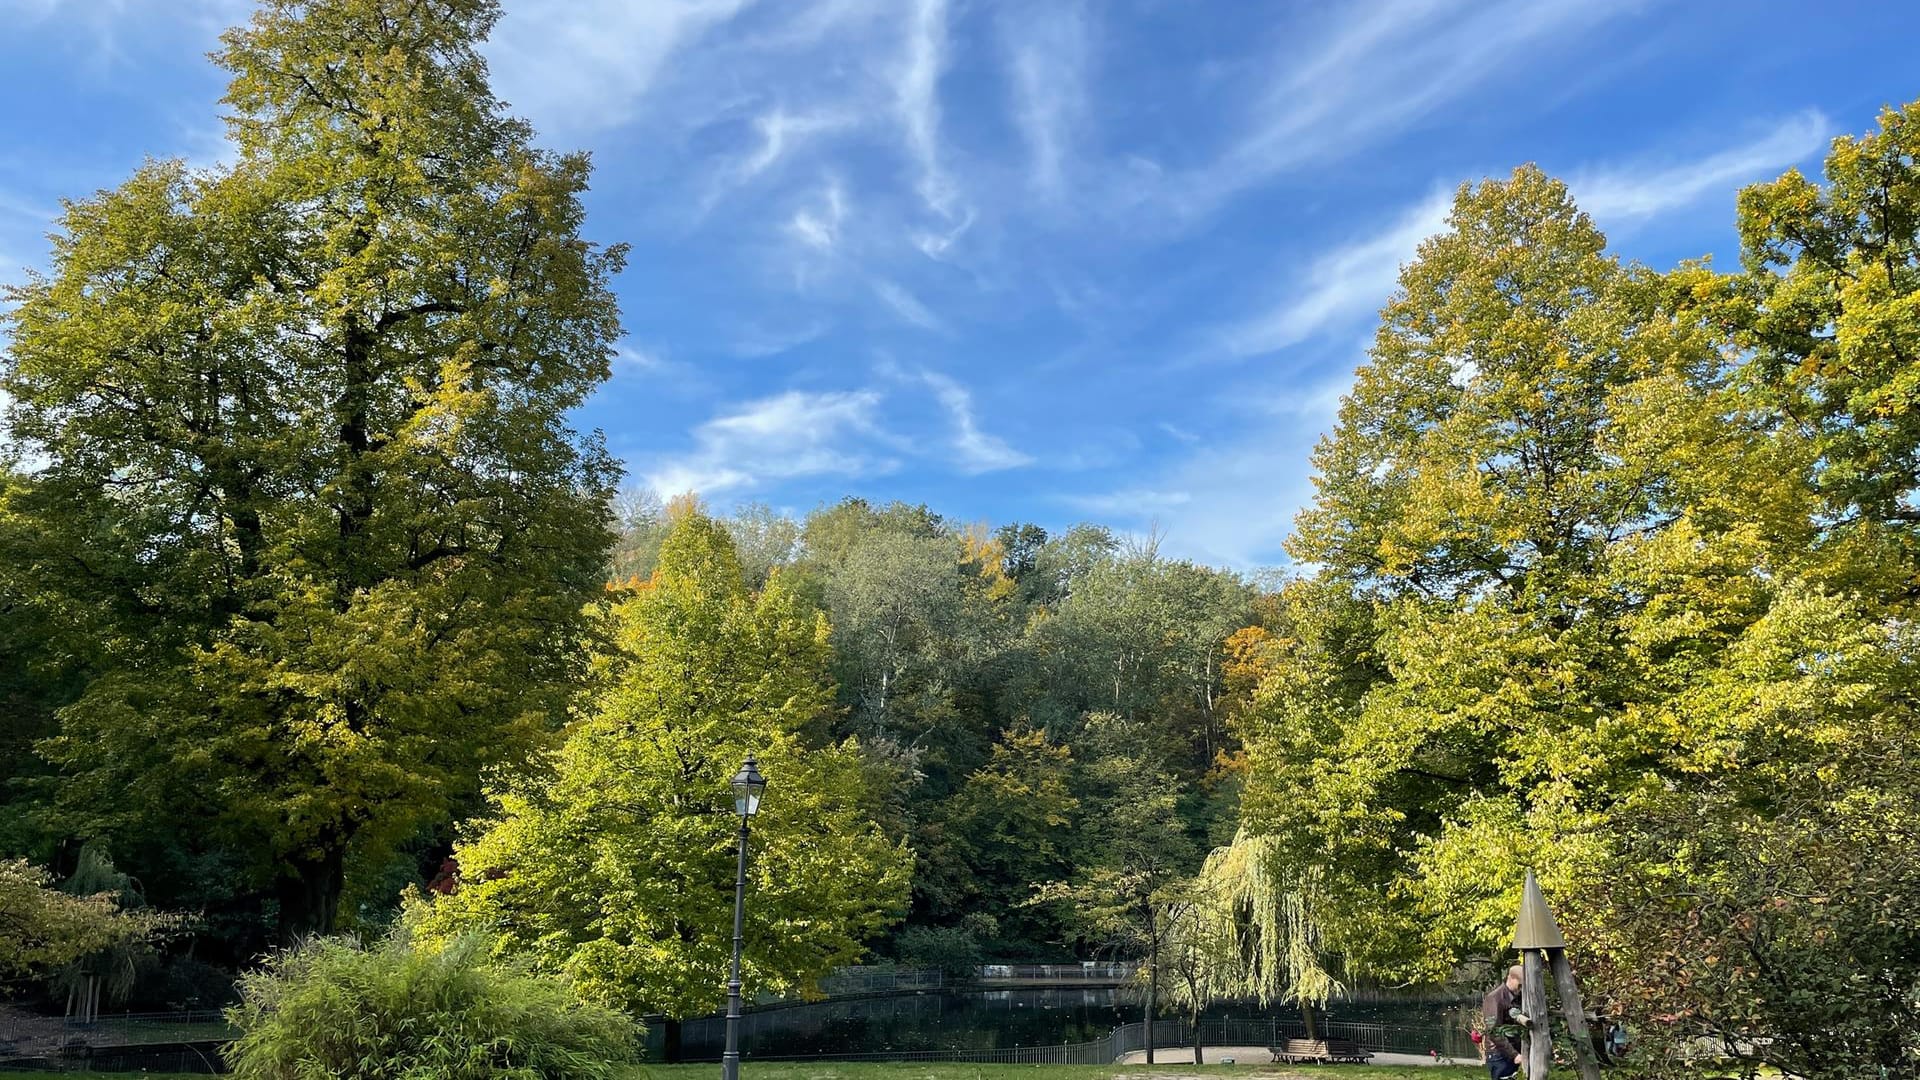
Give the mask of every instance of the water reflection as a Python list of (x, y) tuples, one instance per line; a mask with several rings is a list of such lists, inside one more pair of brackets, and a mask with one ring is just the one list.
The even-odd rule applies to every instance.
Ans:
[[(1140, 1018), (1140, 994), (1131, 987), (938, 991), (773, 1008), (750, 1013), (742, 1019), (742, 1049), (749, 1056), (765, 1057), (983, 1049), (1082, 1042), (1102, 1038), (1117, 1025)], [(1446, 1010), (1441, 1006), (1410, 1004), (1336, 1004), (1331, 1013), (1338, 1020), (1417, 1024), (1434, 1023)], [(717, 1018), (688, 1021), (682, 1028), (682, 1060), (717, 1059), (724, 1044), (724, 1020)], [(1293, 1009), (1266, 1010), (1244, 1004), (1219, 1006), (1208, 1011), (1207, 1017), (1244, 1019), (1276, 1016), (1285, 1021), (1299, 1017)]]

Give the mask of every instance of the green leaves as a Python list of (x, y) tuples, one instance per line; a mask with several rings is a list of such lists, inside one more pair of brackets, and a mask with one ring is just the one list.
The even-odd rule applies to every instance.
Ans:
[(1871, 816), (1902, 838), (1920, 800), (1914, 776), (1915, 475), (1903, 399), (1917, 341), (1904, 309), (1917, 287), (1910, 110), (1886, 114), (1882, 133), (1835, 143), (1825, 188), (1793, 174), (1741, 196), (1748, 272), (1725, 278), (1696, 263), (1662, 277), (1618, 263), (1560, 185), (1531, 169), (1462, 190), (1448, 225), (1406, 270), (1335, 432), (1317, 451), (1319, 498), (1301, 518), (1293, 552), (1320, 570), (1287, 590), (1292, 635), (1265, 646), (1248, 726), (1252, 760), (1244, 823), (1267, 838), (1289, 879), (1312, 882), (1322, 944), (1349, 974), (1440, 980), (1462, 960), (1504, 949), (1524, 869), (1533, 868), (1562, 910), (1577, 962), (1646, 1036), (1650, 1075), (1686, 1075), (1686, 1041), (1712, 1037), (1794, 1075), (1842, 1075), (1862, 1061), (1911, 1062), (1911, 1032), (1916, 921), (1898, 915), (1920, 874), (1911, 846), (1897, 840), (1841, 869), (1845, 841)]
[(1868, 524), (1920, 522), (1912, 494), (1920, 482), (1920, 171), (1914, 164), (1920, 145), (1920, 103), (1882, 112), (1879, 131), (1857, 138), (1836, 139), (1826, 161), (1824, 187), (1792, 171), (1771, 184), (1754, 185), (1740, 194), (1740, 226), (1746, 275), (1720, 285), (1712, 311), (1729, 325), (1735, 344), (1753, 351), (1754, 392), (1773, 407), (1811, 422), (1824, 462), (1814, 481), (1835, 516), (1859, 515)]
[(730, 538), (714, 520), (683, 506), (662, 545), (659, 567), (650, 581), (619, 598), (608, 615), (614, 651), (600, 660), (606, 683), (539, 776), (505, 780), (493, 791), (494, 818), (457, 850), (464, 885), (421, 914), (423, 932), (440, 937), (483, 926), (499, 932), (498, 949), (572, 978), (583, 994), (636, 1012), (694, 1016), (721, 1003), (730, 951), (737, 820), (728, 781), (746, 753), (757, 754), (770, 786), (752, 826), (745, 976), (750, 992), (801, 990), (835, 966), (856, 960), (865, 941), (895, 920), (905, 903), (912, 862), (910, 852), (886, 838), (874, 820), (879, 801), (857, 743), (822, 738), (833, 707), (826, 620), (796, 597), (778, 572), (758, 595), (746, 591)]
[[(63, 770), (66, 831), (121, 836), (132, 851), (185, 822), (246, 862), (258, 885), (276, 885), (285, 934), (332, 928), (345, 874), (382, 863), (396, 842), (472, 803), (483, 767), (520, 760), (558, 724), (580, 665), (585, 603), (597, 593), (608, 536), (605, 501), (615, 468), (597, 438), (569, 430), (565, 417), (604, 378), (619, 326), (609, 283), (624, 255), (579, 240), (586, 160), (542, 151), (491, 95), (476, 46), (498, 15), (494, 3), (272, 2), (224, 40), (236, 161), (213, 171), (150, 163), (117, 189), (68, 205), (49, 274), (13, 291), (0, 384), (12, 398), (8, 427), (40, 469), (5, 495), (10, 552), (60, 615), (52, 630), (93, 661), (44, 752)], [(102, 795), (139, 787), (152, 805)]]
[(254, 1080), (288, 1080), (319, 1075), (364, 1078), (432, 1076), (456, 1080), (539, 1077), (560, 1080), (606, 1080), (634, 1056), (638, 1033), (630, 1020), (608, 1009), (580, 1002), (562, 981), (534, 974), (515, 964), (487, 958), (485, 938), (470, 934), (439, 945), (418, 941), (404, 925), (368, 946), (343, 938), (317, 939), (271, 959), (265, 968), (242, 979), (243, 1002), (228, 1014), (241, 1033), (227, 1055), (236, 1076)]
[(107, 891), (78, 896), (54, 887), (52, 875), (23, 860), (0, 861), (0, 978), (38, 976), (93, 955), (145, 945), (178, 929), (183, 921), (179, 916), (162, 912), (122, 908), (119, 898)]

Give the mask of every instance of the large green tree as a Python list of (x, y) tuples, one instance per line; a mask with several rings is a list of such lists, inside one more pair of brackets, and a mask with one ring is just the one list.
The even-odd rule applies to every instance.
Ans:
[(834, 708), (827, 623), (776, 574), (757, 595), (746, 588), (733, 543), (720, 523), (681, 505), (650, 580), (619, 599), (610, 616), (614, 650), (600, 659), (605, 685), (542, 773), (506, 781), (494, 793), (495, 815), (456, 850), (464, 883), (422, 915), (422, 932), (439, 935), (481, 926), (495, 932), (499, 949), (526, 956), (541, 969), (566, 973), (586, 995), (641, 1013), (694, 1016), (720, 1004), (730, 955), (737, 818), (729, 780), (749, 752), (758, 756), (769, 786), (753, 826), (743, 975), (750, 992), (802, 990), (833, 967), (859, 958), (865, 941), (893, 922), (905, 907), (913, 856), (875, 823), (878, 799), (857, 744), (827, 735)]
[(1523, 868), (1538, 868), (1598, 999), (1629, 1012), (1653, 1076), (1693, 1075), (1698, 1038), (1792, 1076), (1855, 1076), (1863, 1064), (1912, 1068), (1918, 923), (1906, 913), (1920, 873), (1908, 842), (1916, 818), (1913, 485), (1904, 447), (1912, 338), (1914, 175), (1900, 113), (1878, 135), (1836, 143), (1825, 191), (1793, 175), (1742, 196), (1748, 270), (1726, 278), (1694, 265), (1664, 276), (1620, 264), (1562, 186), (1532, 169), (1462, 190), (1448, 225), (1407, 268), (1334, 432), (1316, 452), (1319, 495), (1300, 520), (1293, 553), (1319, 570), (1288, 590), (1289, 637), (1272, 645), (1247, 723), (1254, 748), (1244, 823), (1273, 840), (1283, 879), (1309, 883), (1321, 946), (1359, 977), (1441, 977), (1464, 957), (1498, 955), (1510, 927)]
[(152, 162), (118, 187), (67, 205), (47, 273), (11, 290), (0, 382), (12, 398), (7, 427), (34, 467), (30, 483), (9, 488), (3, 513), (26, 577), (58, 597), (62, 633), (92, 662), (90, 678), (43, 749), (63, 772), (64, 832), (131, 837), (210, 829), (259, 879), (275, 881), (284, 934), (331, 929), (348, 866), (375, 863), (394, 841), (472, 799), (482, 767), (518, 757), (555, 725), (580, 651), (583, 603), (601, 584), (612, 465), (598, 441), (570, 431), (566, 416), (604, 378), (619, 324), (608, 283), (623, 255), (580, 238), (587, 159), (540, 150), (491, 93), (478, 47), (499, 16), (493, 0), (267, 0), (250, 24), (223, 37), (233, 163), (209, 170)]
[(1738, 507), (1756, 507), (1755, 531), (1792, 529), (1766, 517), (1795, 461), (1773, 455), (1763, 435), (1731, 424), (1716, 354), (1706, 336), (1662, 314), (1663, 280), (1606, 254), (1604, 238), (1558, 183), (1531, 168), (1460, 191), (1447, 230), (1425, 242), (1407, 269), (1334, 431), (1316, 451), (1318, 498), (1301, 516), (1291, 551), (1320, 572), (1290, 590), (1293, 636), (1260, 693), (1246, 823), (1255, 831), (1293, 837), (1306, 869), (1323, 870), (1328, 939), (1358, 970), (1402, 976), (1443, 974), (1463, 952), (1497, 945), (1525, 863), (1592, 869), (1589, 814), (1642, 782), (1661, 761), (1660, 737), (1642, 719), (1699, 653), (1657, 638), (1653, 623), (1672, 612), (1650, 597), (1683, 576), (1726, 608), (1692, 613), (1706, 630), (1750, 617), (1754, 590), (1737, 582), (1740, 552), (1702, 535)]

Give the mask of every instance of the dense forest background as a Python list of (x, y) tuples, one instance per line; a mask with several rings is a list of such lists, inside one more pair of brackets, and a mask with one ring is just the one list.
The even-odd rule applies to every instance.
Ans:
[[(880, 956), (929, 965), (1110, 955), (1112, 942), (1091, 935), (1070, 904), (1033, 902), (1036, 883), (1071, 880), (1111, 856), (1103, 826), (1118, 801), (1169, 796), (1189, 872), (1207, 850), (1232, 838), (1246, 757), (1231, 717), (1252, 691), (1243, 672), (1236, 682), (1235, 653), (1271, 636), (1283, 623), (1279, 597), (1239, 574), (1164, 557), (1152, 543), (1088, 523), (1053, 536), (1032, 523), (995, 527), (947, 520), (925, 506), (876, 506), (851, 498), (796, 519), (751, 504), (717, 517), (737, 547), (746, 584), (759, 590), (776, 571), (829, 620), (837, 700), (831, 734), (856, 737), (885, 788), (883, 827), (915, 851), (913, 898), (904, 923), (874, 944)], [(139, 882), (146, 904), (208, 913), (194, 955), (224, 965), (239, 965), (272, 943), (277, 914), (271, 892), (238, 888), (230, 866), (189, 833), (133, 822), (139, 842), (113, 845), (113, 863)], [(12, 672), (13, 724), (6, 750), (8, 846), (71, 873), (83, 845), (56, 842), (34, 825), (49, 822), (46, 764), (32, 752), (33, 738), (55, 732), (59, 684), (43, 679), (44, 667), (23, 664)], [(351, 866), (341, 928), (377, 926), (394, 916), (402, 888), (432, 882), (450, 852), (458, 821), (479, 812), (476, 804), (419, 831), (383, 860)], [(629, 488), (614, 503), (618, 527), (606, 575), (610, 591), (648, 579), (672, 522), (667, 506), (650, 493)], [(7, 655), (24, 662), (33, 652), (22, 646)]]

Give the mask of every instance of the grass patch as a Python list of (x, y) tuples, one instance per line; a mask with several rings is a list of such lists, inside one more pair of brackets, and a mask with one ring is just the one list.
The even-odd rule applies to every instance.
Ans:
[[(1475, 1065), (1450, 1067), (1398, 1066), (1236, 1064), (1231, 1066), (1179, 1064), (1090, 1066), (945, 1063), (802, 1063), (796, 1062), (762, 1063), (745, 1062), (742, 1067), (743, 1080), (1149, 1080), (1155, 1078), (1203, 1077), (1244, 1080), (1329, 1080), (1344, 1076), (1359, 1080), (1463, 1080), (1484, 1075), (1484, 1067)], [(636, 1066), (623, 1073), (624, 1080), (695, 1080), (717, 1074), (718, 1065)]]
[[(1355, 1080), (1463, 1080), (1485, 1074), (1479, 1066), (1434, 1067), (1333, 1065), (1329, 1066), (1239, 1065), (1229, 1066), (1180, 1064), (1095, 1066), (971, 1064), (963, 1063), (746, 1063), (742, 1065), (743, 1080), (1145, 1080), (1196, 1077), (1244, 1080), (1336, 1080), (1343, 1077)], [(720, 1072), (717, 1064), (669, 1066), (647, 1065), (630, 1067), (620, 1074), (622, 1080), (710, 1080)], [(116, 1074), (96, 1073), (18, 1073), (32, 1080), (106, 1080), (121, 1075), (149, 1080), (211, 1080), (204, 1076), (172, 1076), (165, 1074)]]

